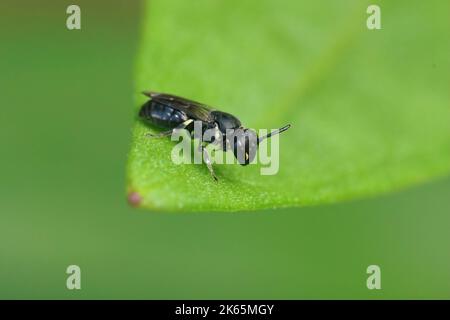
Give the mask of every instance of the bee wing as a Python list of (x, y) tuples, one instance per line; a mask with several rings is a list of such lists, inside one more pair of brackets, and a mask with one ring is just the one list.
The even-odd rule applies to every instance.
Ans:
[(198, 102), (170, 94), (160, 93), (149, 91), (144, 91), (143, 94), (149, 97), (153, 100), (157, 102), (168, 106), (175, 109), (185, 112), (189, 118), (202, 121), (208, 122), (212, 121), (210, 114), (212, 110), (209, 106)]

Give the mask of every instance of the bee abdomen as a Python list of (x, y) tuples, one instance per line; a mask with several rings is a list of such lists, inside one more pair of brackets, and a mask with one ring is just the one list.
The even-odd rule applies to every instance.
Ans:
[(150, 100), (143, 105), (140, 111), (139, 115), (144, 119), (157, 126), (165, 128), (173, 128), (177, 126), (188, 119), (187, 115), (183, 112), (175, 109), (166, 105), (158, 103), (154, 101)]

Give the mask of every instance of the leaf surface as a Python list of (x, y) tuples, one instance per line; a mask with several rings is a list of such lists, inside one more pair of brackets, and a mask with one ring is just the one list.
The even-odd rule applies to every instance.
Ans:
[[(293, 126), (280, 136), (280, 162), (278, 175), (260, 175), (261, 165), (214, 165), (219, 183), (211, 178), (205, 165), (175, 165), (169, 156), (176, 143), (166, 139), (147, 139), (145, 133), (159, 131), (136, 119), (132, 134), (132, 141), (127, 172), (127, 191), (132, 203), (149, 209), (171, 211), (236, 211), (327, 203), (373, 195), (399, 189), (448, 174), (450, 167), (450, 63), (448, 57), (450, 50), (448, 16), (450, 5), (444, 1), (380, 1), (382, 30), (368, 30), (366, 26), (368, 1), (269, 1), (150, 0), (143, 11), (142, 36), (136, 70), (136, 91), (149, 90), (171, 93), (206, 103), (237, 116), (246, 127), (273, 129), (289, 123)], [(146, 98), (137, 93), (133, 112), (135, 116)]]

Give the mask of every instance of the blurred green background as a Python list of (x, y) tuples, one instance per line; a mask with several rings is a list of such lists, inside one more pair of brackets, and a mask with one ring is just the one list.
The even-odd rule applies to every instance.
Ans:
[[(0, 86), (1, 90), (0, 227), (0, 298), (126, 298), (149, 299), (180, 298), (188, 299), (239, 298), (295, 299), (306, 298), (450, 298), (450, 196), (450, 178), (382, 197), (328, 206), (230, 214), (164, 214), (133, 209), (126, 204), (124, 172), (132, 122), (133, 70), (139, 35), (140, 3), (127, 1), (77, 1), (82, 11), (82, 31), (68, 31), (65, 26), (67, 1), (16, 2), (9, 0), (0, 3)], [(69, 264), (80, 265), (82, 272), (82, 290), (67, 291), (65, 270)], [(367, 290), (366, 285), (366, 267), (371, 264), (380, 265), (382, 273), (382, 290)]]

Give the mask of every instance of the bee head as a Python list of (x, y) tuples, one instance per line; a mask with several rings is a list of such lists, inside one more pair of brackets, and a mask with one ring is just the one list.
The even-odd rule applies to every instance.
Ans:
[(258, 137), (255, 131), (248, 129), (243, 128), (239, 128), (234, 131), (233, 135), (230, 140), (232, 145), (232, 149), (235, 157), (241, 165), (248, 165), (255, 158), (258, 146)]
[(228, 141), (231, 143), (233, 152), (240, 165), (247, 165), (253, 161), (256, 155), (259, 143), (266, 139), (267, 139), (274, 135), (279, 134), (289, 129), (290, 125), (289, 124), (281, 128), (271, 132), (264, 136), (258, 137), (257, 133), (253, 130), (240, 127), (237, 129), (235, 129), (232, 135)]

